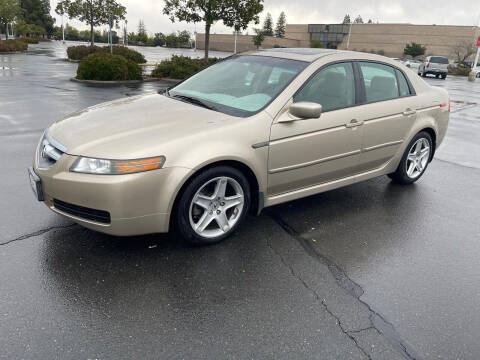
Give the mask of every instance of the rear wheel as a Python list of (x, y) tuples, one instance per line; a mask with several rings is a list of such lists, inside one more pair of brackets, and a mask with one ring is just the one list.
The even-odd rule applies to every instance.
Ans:
[(207, 245), (219, 242), (230, 236), (246, 217), (250, 204), (250, 189), (248, 181), (240, 171), (234, 168), (225, 166), (219, 166), (205, 171), (197, 175), (186, 187), (179, 199), (176, 209), (176, 227), (187, 243), (194, 245)]
[(422, 77), (426, 78), (424, 77), (426, 77), (426, 73), (424, 70), (422, 73)]
[(444, 80), (447, 78), (447, 74), (443, 74), (442, 77), (443, 81)]
[(422, 131), (415, 136), (409, 144), (403, 156), (397, 169), (394, 173), (388, 175), (391, 179), (398, 183), (405, 184), (411, 184), (417, 181), (423, 174), (427, 168), (429, 163), (433, 147), (433, 142), (429, 132)]

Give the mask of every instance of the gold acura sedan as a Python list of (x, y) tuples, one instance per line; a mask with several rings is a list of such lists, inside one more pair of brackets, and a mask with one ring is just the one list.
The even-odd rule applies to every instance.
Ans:
[(90, 229), (121, 236), (168, 232), (173, 225), (190, 244), (210, 244), (220, 241), (234, 232), (249, 213), (259, 213), (263, 208), (348, 185), (382, 175), (387, 175), (397, 182), (410, 185), (421, 177), (445, 135), (449, 120), (450, 103), (447, 91), (430, 86), (409, 69), (389, 58), (356, 52), (314, 49), (274, 49), (230, 57), (202, 71), (164, 93), (123, 99), (91, 107), (60, 120), (49, 127), (41, 138), (29, 176), (35, 195), (52, 210)]

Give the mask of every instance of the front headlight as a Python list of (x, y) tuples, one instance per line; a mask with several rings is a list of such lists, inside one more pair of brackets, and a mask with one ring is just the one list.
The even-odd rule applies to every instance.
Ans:
[(112, 175), (126, 174), (142, 172), (159, 169), (163, 167), (166, 159), (165, 156), (159, 156), (150, 158), (130, 160), (116, 160), (100, 159), (81, 157), (77, 159), (70, 169), (73, 172), (93, 174)]

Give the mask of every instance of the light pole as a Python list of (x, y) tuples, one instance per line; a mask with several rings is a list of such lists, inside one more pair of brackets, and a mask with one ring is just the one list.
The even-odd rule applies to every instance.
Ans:
[(348, 35), (347, 46), (346, 50), (349, 50), (350, 44), (351, 33), (353, 24), (354, 23), (350, 22), (349, 32)]
[(64, 20), (64, 14), (62, 14), (62, 40), (64, 44), (65, 42), (65, 35)]
[(237, 52), (237, 39), (238, 31), (239, 30), (235, 29), (234, 34), (234, 54), (238, 53)]

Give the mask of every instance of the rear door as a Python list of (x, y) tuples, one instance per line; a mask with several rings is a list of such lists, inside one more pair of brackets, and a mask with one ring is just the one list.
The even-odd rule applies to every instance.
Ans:
[(416, 112), (419, 107), (418, 98), (404, 73), (396, 67), (387, 64), (375, 62), (362, 62), (357, 62), (361, 86), (363, 90), (365, 104), (359, 107), (359, 118), (364, 121), (361, 162), (363, 171), (373, 170), (380, 167), (393, 158), (404, 141), (417, 116)]

